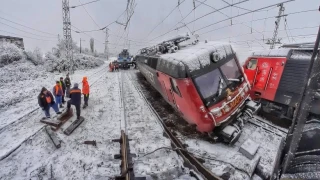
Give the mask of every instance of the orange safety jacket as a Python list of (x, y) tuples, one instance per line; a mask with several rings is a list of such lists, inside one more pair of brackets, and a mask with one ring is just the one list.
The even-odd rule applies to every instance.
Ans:
[(83, 77), (83, 79), (82, 84), (83, 82), (82, 89), (82, 93), (85, 95), (89, 94), (90, 92), (89, 84), (87, 80), (87, 77)]

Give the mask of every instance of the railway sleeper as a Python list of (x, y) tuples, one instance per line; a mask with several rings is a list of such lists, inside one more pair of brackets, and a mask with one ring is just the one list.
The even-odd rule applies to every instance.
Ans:
[(114, 155), (114, 158), (117, 159), (121, 159), (120, 170), (121, 168), (121, 173), (120, 175), (115, 177), (115, 180), (144, 180), (147, 178), (143, 177), (135, 177), (133, 167), (134, 164), (132, 158), (137, 156), (135, 154), (131, 154), (130, 151), (129, 141), (128, 137), (122, 129), (121, 133), (121, 137), (118, 139), (111, 140), (114, 142), (119, 142), (120, 144), (120, 149), (119, 154)]

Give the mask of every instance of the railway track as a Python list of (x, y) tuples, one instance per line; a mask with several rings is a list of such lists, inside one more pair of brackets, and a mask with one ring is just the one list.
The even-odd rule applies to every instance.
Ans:
[[(192, 153), (187, 151), (184, 145), (175, 135), (166, 125), (158, 113), (149, 102), (139, 87), (134, 83), (132, 83), (132, 77), (127, 78), (133, 85), (137, 91), (147, 104), (149, 109), (156, 115), (158, 121), (162, 127), (166, 136), (170, 139), (172, 146), (173, 149), (178, 153), (181, 158), (182, 156), (185, 166), (194, 171), (196, 173), (192, 173), (192, 176), (196, 177), (198, 179), (209, 179), (207, 180), (222, 179), (216, 175), (212, 172), (208, 168), (204, 166), (201, 160), (193, 155)], [(201, 178), (197, 177), (200, 176)]]
[[(0, 154), (0, 161), (8, 157), (20, 147), (21, 147), (21, 145), (30, 139), (38, 134), (40, 131), (48, 125), (38, 124), (33, 125), (29, 123), (30, 124), (24, 124), (22, 123), (26, 123), (30, 118), (26, 118), (22, 121), (17, 122), (19, 123), (12, 123), (6, 126), (0, 130), (0, 134), (6, 133), (4, 131), (11, 128), (12, 130), (13, 131), (21, 129), (29, 129), (27, 128), (32, 127), (35, 129), (31, 129), (34, 131), (32, 133), (28, 132), (31, 133), (19, 143), (15, 145), (8, 145), (12, 148), (11, 149), (6, 151), (4, 154)], [(94, 85), (104, 74), (103, 72), (103, 74), (99, 74), (98, 78), (93, 82), (90, 85), (90, 87)], [(107, 67), (100, 69), (97, 71), (91, 74), (89, 77), (95, 75), (105, 69)], [(36, 110), (31, 113), (24, 115), (24, 117), (31, 116), (32, 118), (32, 113), (41, 108), (36, 108)], [(22, 124), (22, 125), (18, 127), (13, 126), (18, 124)], [(6, 144), (10, 144), (12, 142), (5, 142)], [(38, 120), (34, 122), (39, 122), (39, 120)], [(35, 125), (38, 128), (34, 128)], [(15, 133), (14, 135), (16, 135)]]

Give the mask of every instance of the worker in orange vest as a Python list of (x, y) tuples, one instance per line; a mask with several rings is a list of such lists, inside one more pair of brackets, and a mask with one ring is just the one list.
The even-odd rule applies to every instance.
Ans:
[(87, 77), (83, 77), (82, 84), (83, 82), (82, 87), (82, 93), (84, 96), (84, 104), (83, 108), (86, 108), (88, 105), (89, 95), (90, 91), (89, 93), (90, 89), (89, 84), (87, 80)]
[(53, 93), (55, 97), (57, 105), (60, 105), (60, 108), (63, 108), (62, 103), (62, 96), (64, 95), (62, 87), (60, 83), (60, 81), (56, 81), (56, 84), (53, 88)]
[(38, 103), (39, 105), (45, 113), (46, 117), (49, 118), (50, 118), (50, 107), (52, 107), (57, 114), (61, 114), (58, 107), (57, 106), (50, 91), (48, 91), (44, 86), (41, 90), (40, 94), (38, 96)]

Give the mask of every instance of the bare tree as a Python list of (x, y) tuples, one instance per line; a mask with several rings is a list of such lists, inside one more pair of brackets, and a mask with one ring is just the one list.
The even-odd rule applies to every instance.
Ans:
[(94, 39), (92, 37), (90, 40), (90, 48), (92, 53), (94, 53)]

